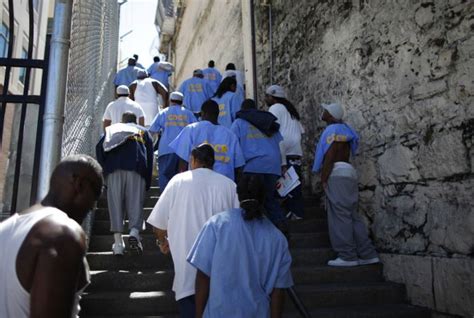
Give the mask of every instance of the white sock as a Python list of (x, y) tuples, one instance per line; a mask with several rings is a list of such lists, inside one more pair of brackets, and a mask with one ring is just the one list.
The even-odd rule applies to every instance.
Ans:
[(140, 239), (139, 230), (135, 228), (132, 228), (130, 231), (129, 235), (134, 237), (138, 240), (140, 241)]
[(115, 244), (120, 245), (124, 245), (124, 242), (122, 237), (122, 233), (114, 233), (114, 236)]

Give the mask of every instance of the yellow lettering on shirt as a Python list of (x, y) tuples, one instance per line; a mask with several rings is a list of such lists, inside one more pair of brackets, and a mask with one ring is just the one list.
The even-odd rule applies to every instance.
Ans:
[(253, 126), (249, 126), (249, 131), (246, 137), (248, 138), (246, 139), (258, 139), (267, 138), (260, 130)]
[(168, 114), (166, 120), (165, 127), (175, 126), (178, 127), (183, 127), (187, 126), (188, 122), (187, 121), (187, 115), (182, 115), (172, 114)]
[(219, 104), (219, 117), (225, 116), (227, 113), (225, 109), (225, 104)]
[(330, 144), (334, 142), (347, 142), (347, 136), (345, 135), (340, 135), (332, 134), (327, 137), (326, 142), (328, 144)]
[(198, 84), (200, 83), (196, 84), (189, 84), (188, 88), (189, 92), (200, 92), (204, 91), (202, 89), (202, 84)]
[(211, 144), (206, 139), (203, 143), (209, 144), (212, 148), (213, 147), (215, 154), (215, 160), (218, 161), (225, 163), (231, 162), (230, 161), (230, 157), (226, 155), (228, 151), (228, 146), (225, 144)]
[(129, 137), (128, 136), (128, 140), (132, 140), (137, 142), (140, 143), (145, 144), (144, 135), (145, 132), (144, 131), (140, 131), (140, 132), (136, 134)]

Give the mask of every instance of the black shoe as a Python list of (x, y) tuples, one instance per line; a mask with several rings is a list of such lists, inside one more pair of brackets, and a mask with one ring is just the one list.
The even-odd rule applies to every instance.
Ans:
[(142, 255), (143, 251), (143, 248), (141, 243), (137, 238), (133, 236), (129, 236), (128, 240), (130, 252), (136, 255)]

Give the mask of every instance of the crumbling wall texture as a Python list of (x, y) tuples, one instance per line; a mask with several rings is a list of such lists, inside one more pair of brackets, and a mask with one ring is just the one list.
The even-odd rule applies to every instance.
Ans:
[(428, 306), (442, 312), (470, 317), (474, 312), (473, 256), (474, 252), (474, 145), (474, 2), (466, 0), (439, 0), (433, 1), (399, 0), (299, 1), (273, 0), (272, 5), (272, 21), (274, 75), (271, 79), (268, 7), (257, 6), (257, 60), (260, 93), (271, 82), (283, 85), (301, 113), (306, 135), (304, 140), (306, 181), (314, 191), (320, 191), (318, 180), (309, 170), (314, 158), (315, 143), (323, 127), (319, 118), (321, 102), (337, 101), (345, 106), (347, 121), (359, 132), (361, 139), (360, 151), (354, 162), (360, 174), (360, 211), (366, 219), (377, 247), (386, 261), (385, 272), (388, 278), (407, 284), (409, 297), (416, 304)]

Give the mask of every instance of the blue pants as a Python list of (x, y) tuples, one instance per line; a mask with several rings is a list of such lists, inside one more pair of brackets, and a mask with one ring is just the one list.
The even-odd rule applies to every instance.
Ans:
[[(284, 201), (283, 205), (288, 212), (290, 211), (299, 217), (304, 217), (304, 210), (302, 188), (302, 184), (300, 184), (287, 195), (287, 199)], [(301, 166), (301, 157), (293, 156), (287, 156), (287, 165), (289, 169), (292, 165), (293, 166), (302, 183)]]
[(179, 316), (181, 318), (194, 318), (195, 316), (195, 295), (193, 295), (177, 300), (178, 304)]
[(159, 175), (158, 179), (160, 190), (162, 193), (166, 186), (172, 177), (178, 173), (179, 161), (179, 157), (174, 153), (166, 154), (158, 157), (158, 165)]
[(283, 212), (277, 199), (276, 186), (277, 181), (279, 178), (279, 176), (271, 174), (257, 173), (250, 173), (244, 172), (245, 175), (256, 175), (261, 176), (265, 189), (265, 196), (264, 207), (267, 213), (268, 218), (276, 225), (282, 222), (286, 222), (285, 216)]

